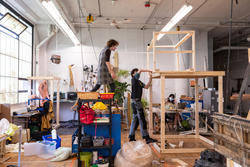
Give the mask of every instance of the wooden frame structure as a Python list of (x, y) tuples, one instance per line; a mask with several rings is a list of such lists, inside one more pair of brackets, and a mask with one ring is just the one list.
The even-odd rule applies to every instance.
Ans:
[[(45, 80), (50, 81), (50, 92), (52, 92), (51, 94), (51, 98), (50, 98), (52, 102), (53, 105), (54, 99), (53, 101), (54, 91), (54, 81), (57, 81), (57, 93), (56, 97), (57, 95), (56, 102), (56, 125), (51, 126), (54, 128), (52, 129), (54, 129), (58, 128), (60, 125), (59, 121), (60, 109), (60, 94), (59, 96), (60, 88), (60, 82), (61, 78), (52, 76), (34, 76), (26, 78), (28, 79), (30, 85), (31, 85), (31, 81), (34, 80), (36, 81), (41, 80)], [(28, 94), (31, 95), (31, 92), (30, 89)]]
[[(191, 153), (200, 152), (207, 148), (180, 148), (166, 149), (165, 146), (166, 142), (164, 141), (167, 139), (183, 139), (188, 138), (199, 139), (213, 146), (213, 142), (209, 140), (204, 137), (199, 135), (199, 126), (198, 95), (198, 78), (214, 77), (218, 77), (218, 82), (219, 86), (218, 87), (219, 91), (218, 102), (219, 113), (223, 113), (223, 77), (226, 73), (223, 71), (196, 71), (196, 67), (195, 44), (195, 31), (178, 31), (176, 32), (153, 32), (153, 38), (150, 44), (147, 48), (147, 69), (150, 69), (150, 52), (149, 54), (150, 49), (153, 49), (153, 79), (160, 79), (161, 104), (161, 135), (153, 135), (153, 115), (152, 106), (153, 106), (152, 102), (153, 96), (152, 85), (150, 86), (149, 91), (149, 107), (150, 115), (149, 128), (149, 132), (151, 136), (156, 138), (160, 138), (161, 142), (160, 151), (162, 153)], [(195, 135), (165, 135), (165, 113), (167, 112), (165, 108), (165, 80), (172, 78), (194, 78), (196, 83), (195, 86)], [(156, 64), (156, 55), (160, 53), (176, 53), (177, 61), (177, 71), (161, 71), (157, 69)], [(159, 33), (170, 34), (187, 34), (175, 45), (156, 45), (156, 40)], [(180, 71), (179, 64), (179, 53), (192, 53), (192, 69), (189, 71)], [(179, 48), (188, 38), (192, 37), (192, 50), (180, 51)], [(172, 48), (176, 50), (170, 51), (157, 51), (156, 48)]]
[[(171, 31), (167, 32), (153, 32), (153, 39), (152, 39), (150, 44), (147, 48), (147, 66), (149, 69), (150, 55), (150, 49), (154, 50), (153, 51), (153, 71), (158, 71), (156, 64), (156, 55), (159, 54), (176, 54), (177, 62), (177, 71), (180, 71), (180, 65), (179, 67), (180, 57), (180, 53), (188, 53), (192, 54), (192, 71), (195, 71), (196, 69), (195, 42), (195, 31)], [(166, 34), (171, 35), (169, 34), (175, 35), (182, 34), (186, 34), (181, 40), (174, 45), (156, 45), (157, 36), (160, 34)], [(180, 48), (181, 45), (189, 39), (190, 38), (192, 38), (192, 50), (185, 50), (181, 51)], [(156, 49), (158, 48), (172, 48), (175, 50), (167, 51), (160, 51)]]

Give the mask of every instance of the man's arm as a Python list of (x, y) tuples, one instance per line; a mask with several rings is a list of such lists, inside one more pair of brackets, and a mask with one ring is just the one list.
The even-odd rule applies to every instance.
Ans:
[(150, 70), (149, 75), (149, 79), (148, 83), (143, 87), (146, 89), (148, 89), (150, 86), (152, 82), (152, 72)]
[(151, 72), (152, 74), (152, 71), (150, 70), (145, 69), (141, 69), (137, 72), (140, 74), (143, 72)]

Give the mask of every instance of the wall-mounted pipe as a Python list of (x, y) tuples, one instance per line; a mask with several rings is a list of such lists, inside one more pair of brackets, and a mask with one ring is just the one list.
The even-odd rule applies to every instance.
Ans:
[(58, 28), (54, 28), (50, 27), (50, 31), (49, 35), (38, 44), (37, 44), (36, 48), (36, 52), (35, 57), (36, 55), (35, 59), (36, 65), (35, 76), (39, 76), (39, 62), (40, 52), (40, 48), (46, 44), (58, 31)]

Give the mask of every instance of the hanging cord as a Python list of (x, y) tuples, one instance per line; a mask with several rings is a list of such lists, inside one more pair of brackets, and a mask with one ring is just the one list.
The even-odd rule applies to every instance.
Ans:
[(96, 54), (94, 45), (91, 32), (90, 28), (90, 24), (88, 22), (88, 30), (90, 37), (92, 47), (95, 57), (98, 63), (98, 59)]
[[(96, 54), (94, 45), (92, 35), (90, 30), (91, 26), (90, 28), (90, 23), (87, 23), (88, 27), (88, 30), (89, 34), (92, 47), (96, 60), (98, 63), (98, 59)], [(80, 5), (81, 5), (80, 2), (80, 0), (78, 0), (79, 12), (80, 19), (81, 18), (85, 17)], [(80, 30), (81, 32), (81, 27)]]
[[(82, 70), (83, 70), (84, 66), (83, 50), (82, 39), (82, 30), (80, 25), (80, 36), (81, 40), (80, 38), (81, 44), (80, 48), (81, 52), (81, 64), (82, 62), (81, 66), (82, 64)], [(80, 1), (78, 0), (78, 3), (79, 15), (80, 20), (82, 15), (80, 4)], [(84, 72), (82, 71), (83, 73), (82, 75), (83, 77)]]

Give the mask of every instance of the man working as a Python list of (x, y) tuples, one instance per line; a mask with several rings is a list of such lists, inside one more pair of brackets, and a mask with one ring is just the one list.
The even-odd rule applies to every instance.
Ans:
[[(136, 68), (131, 71), (131, 77), (132, 77), (131, 81), (132, 85), (132, 92), (131, 96), (132, 100), (133, 118), (130, 129), (129, 137), (129, 141), (136, 141), (135, 138), (135, 132), (138, 127), (139, 123), (141, 127), (142, 128), (140, 128), (143, 139), (145, 139), (147, 144), (150, 143), (158, 141), (151, 138), (150, 139), (147, 129), (147, 125), (144, 114), (144, 110), (142, 104), (141, 99), (143, 91), (143, 88), (147, 89), (150, 87), (152, 80), (152, 71), (148, 70), (139, 70)], [(148, 72), (150, 77), (148, 82), (146, 85), (142, 82), (139, 80), (141, 72)]]

